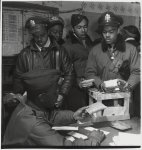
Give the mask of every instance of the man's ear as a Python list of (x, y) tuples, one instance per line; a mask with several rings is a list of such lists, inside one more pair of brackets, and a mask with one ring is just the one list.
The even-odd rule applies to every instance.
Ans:
[(75, 32), (73, 26), (72, 29), (73, 34)]
[(118, 28), (118, 34), (120, 34), (120, 28)]

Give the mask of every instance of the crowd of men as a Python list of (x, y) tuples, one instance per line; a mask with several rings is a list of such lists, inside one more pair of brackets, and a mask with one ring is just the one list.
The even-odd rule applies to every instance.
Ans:
[[(104, 82), (105, 81), (113, 79), (118, 79), (118, 84), (123, 92), (128, 91), (134, 92), (136, 87), (140, 84), (140, 36), (137, 42), (138, 33), (131, 33), (128, 27), (120, 31), (120, 28), (123, 23), (123, 18), (109, 11), (108, 12), (103, 13), (98, 20), (98, 31), (100, 32), (101, 38), (97, 43), (92, 41), (88, 34), (87, 35), (89, 21), (86, 16), (79, 14), (73, 14), (71, 17), (71, 25), (72, 29), (68, 34), (66, 39), (62, 39), (64, 26), (64, 22), (62, 18), (57, 16), (54, 16), (48, 19), (40, 17), (31, 17), (26, 22), (25, 27), (32, 36), (32, 39), (30, 45), (23, 49), (18, 56), (14, 77), (14, 82), (13, 93), (8, 94), (5, 98), (5, 103), (7, 103), (13, 99), (17, 99), (19, 103), (13, 112), (8, 123), (3, 139), (3, 145), (11, 146), (12, 145), (27, 147), (29, 146), (33, 147), (40, 146), (98, 146), (104, 138), (104, 134), (100, 131), (94, 131), (88, 134), (89, 138), (85, 140), (81, 139), (76, 139), (73, 141), (60, 134), (56, 131), (52, 129), (52, 125), (68, 125), (84, 118), (88, 116), (87, 112), (85, 111), (89, 104), (88, 95), (88, 88), (93, 87), (105, 92), (106, 88)], [(93, 82), (85, 83), (81, 81), (94, 78)], [(27, 94), (27, 99), (23, 100), (23, 95), (26, 90)], [(127, 39), (124, 35), (125, 30), (125, 35), (134, 36)], [(130, 40), (136, 42), (127, 42)], [(138, 107), (135, 104), (134, 107)]]

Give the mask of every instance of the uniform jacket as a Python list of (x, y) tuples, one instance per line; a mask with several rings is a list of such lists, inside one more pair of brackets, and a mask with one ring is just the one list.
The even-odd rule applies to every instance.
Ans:
[(78, 78), (80, 77), (84, 77), (85, 70), (86, 64), (88, 57), (88, 56), (90, 49), (91, 48), (93, 43), (92, 42), (88, 35), (86, 39), (86, 48), (83, 44), (72, 32), (69, 35), (69, 36), (64, 45), (64, 46), (68, 52), (71, 59), (74, 65), (75, 71), (76, 74)]
[(132, 88), (137, 84), (140, 82), (140, 57), (135, 47), (132, 45), (126, 42), (125, 42), (119, 35), (116, 43), (116, 47), (115, 56), (114, 58), (115, 62), (121, 62), (120, 65), (119, 65), (113, 61), (112, 61), (109, 53), (107, 49), (107, 45), (104, 43), (103, 42), (93, 47), (89, 55), (88, 60), (86, 71), (86, 75), (88, 79), (92, 78), (95, 79), (95, 83), (98, 88), (102, 82), (107, 80), (119, 78), (123, 78), (119, 75), (118, 68), (120, 68), (122, 64), (125, 60), (128, 60), (130, 64), (130, 75), (128, 81), (128, 82)]
[(52, 129), (52, 126), (62, 126), (71, 124), (76, 122), (74, 119), (73, 114), (75, 114), (71, 111), (64, 110), (64, 111), (59, 110), (59, 111), (55, 110), (49, 111), (42, 110), (31, 102), (27, 102), (26, 104), (22, 102), (16, 107), (16, 108), (13, 113), (6, 129), (6, 130), (2, 144), (4, 147), (13, 148), (38, 148), (42, 148), (62, 146), (99, 146), (101, 142), (104, 138), (104, 133), (100, 131), (96, 132), (92, 134), (89, 131), (85, 130), (85, 133), (83, 132), (84, 130), (81, 130), (81, 134), (82, 132), (89, 137), (85, 140), (76, 138), (74, 141), (69, 140), (58, 132)]
[(31, 102), (28, 104), (20, 103), (16, 108), (13, 113), (6, 129), (5, 135), (4, 136), (3, 145), (8, 146), (23, 147), (27, 147), (32, 146), (30, 147), (39, 146), (43, 147), (46, 146), (59, 146), (72, 145), (70, 141), (66, 141), (65, 137), (61, 135), (57, 132), (54, 130), (52, 130), (52, 126), (55, 125), (55, 126), (62, 125), (67, 125), (71, 123), (75, 123), (75, 121), (73, 117), (73, 112), (71, 111), (45, 111), (40, 109), (32, 103)]
[[(59, 69), (61, 73), (61, 77), (63, 74), (64, 78), (64, 81), (61, 88), (59, 92), (64, 95), (64, 94), (66, 95), (71, 85), (72, 76), (73, 72), (73, 66), (69, 58), (67, 53), (63, 47), (58, 47), (54, 40), (53, 41), (51, 37), (51, 43), (49, 47), (45, 50), (40, 52), (34, 42), (32, 40), (30, 46), (28, 46), (22, 50), (18, 57), (15, 73), (14, 88), (14, 93), (22, 93), (24, 92), (24, 88), (22, 82), (18, 77), (22, 74), (29, 71), (37, 69), (46, 69), (44, 68), (51, 69), (56, 69), (57, 64), (58, 62)], [(57, 49), (59, 52), (59, 62), (56, 58), (56, 53)]]

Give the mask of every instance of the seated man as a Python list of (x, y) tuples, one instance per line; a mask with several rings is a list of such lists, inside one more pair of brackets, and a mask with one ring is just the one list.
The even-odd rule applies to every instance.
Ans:
[(18, 94), (20, 102), (14, 111), (7, 126), (3, 141), (3, 145), (8, 147), (12, 146), (21, 147), (31, 147), (42, 146), (40, 147), (49, 146), (98, 146), (104, 137), (103, 132), (99, 131), (96, 134), (96, 131), (92, 132), (88, 135), (88, 139), (85, 140), (81, 139), (77, 139), (73, 141), (68, 140), (65, 136), (60, 135), (59, 133), (52, 129), (52, 125), (66, 125), (77, 122), (75, 120), (80, 120), (86, 116), (85, 111), (86, 107), (81, 108), (74, 112), (65, 110), (63, 111), (55, 109), (55, 102), (58, 96), (58, 88), (57, 81), (59, 78), (59, 71), (55, 70), (56, 69), (51, 70), (47, 69), (38, 69), (40, 70), (35, 70), (21, 74), (19, 77), (23, 82), (24, 85), (27, 92), (27, 101), (25, 102), (23, 101), (21, 96)]

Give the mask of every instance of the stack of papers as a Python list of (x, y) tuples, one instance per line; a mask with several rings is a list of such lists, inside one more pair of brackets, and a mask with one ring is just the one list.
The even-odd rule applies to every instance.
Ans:
[(141, 135), (139, 134), (133, 134), (120, 132), (118, 135), (119, 136), (114, 136), (113, 139), (114, 145), (119, 146), (140, 146), (141, 144)]

